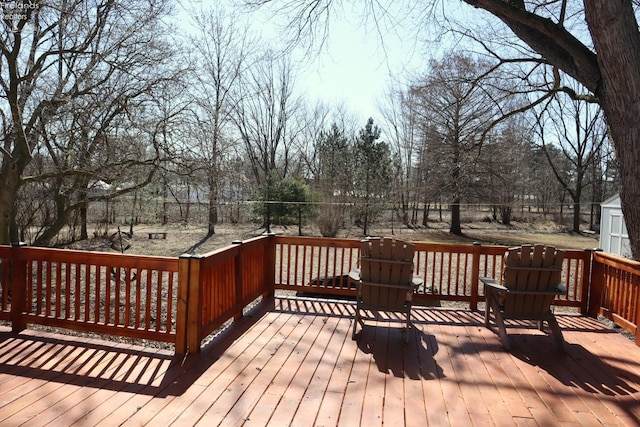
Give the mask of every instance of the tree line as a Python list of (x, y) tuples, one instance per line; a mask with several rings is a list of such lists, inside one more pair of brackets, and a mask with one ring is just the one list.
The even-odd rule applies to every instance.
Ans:
[[(273, 223), (301, 225), (313, 219), (324, 236), (336, 236), (341, 229), (357, 223), (364, 235), (388, 208), (407, 226), (428, 226), (429, 214), (436, 206), (450, 206), (450, 232), (461, 235), (461, 210), (468, 204), (490, 204), (493, 219), (509, 225), (518, 206), (532, 206), (545, 212), (556, 206), (573, 206), (573, 231), (580, 231), (581, 204), (594, 206), (617, 189), (618, 170), (600, 106), (534, 84), (531, 71), (526, 71), (530, 86), (524, 87), (523, 69), (471, 52), (452, 52), (426, 65), (424, 73), (409, 78), (404, 86), (391, 90), (385, 102), (373, 107), (381, 116), (360, 123), (343, 106), (320, 104), (305, 98), (296, 88), (296, 67), (287, 51), (263, 44), (233, 11), (213, 8), (195, 12), (190, 32), (175, 22), (175, 4), (167, 0), (154, 2), (91, 0), (50, 4), (26, 1), (25, 14), (4, 21), (0, 44), (0, 69), (2, 128), (0, 179), (0, 244), (26, 240), (41, 246), (59, 241), (64, 227), (73, 229), (64, 239), (87, 239), (90, 225), (87, 210), (91, 203), (113, 200), (125, 196), (131, 200), (131, 223), (151, 196), (161, 201), (188, 202), (200, 198), (209, 205), (208, 232), (214, 235), (221, 202), (257, 201), (253, 213), (267, 230)], [(594, 212), (590, 226), (598, 224)]]

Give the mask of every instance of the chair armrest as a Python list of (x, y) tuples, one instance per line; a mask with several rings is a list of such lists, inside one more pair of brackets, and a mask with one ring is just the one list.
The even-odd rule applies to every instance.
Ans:
[(506, 290), (509, 294), (518, 295), (555, 295), (561, 295), (565, 293), (562, 291), (557, 290), (545, 291), (537, 291), (517, 290), (513, 290), (505, 288)]
[(494, 278), (481, 277), (479, 280), (486, 286), (499, 291), (506, 292), (513, 294), (522, 294), (545, 295), (561, 295), (566, 293), (566, 286), (562, 285), (558, 285), (555, 290), (545, 291), (538, 291), (516, 290), (510, 289), (504, 286), (497, 283)]
[(504, 286), (499, 284), (495, 279), (486, 277), (481, 277), (479, 280), (487, 287), (500, 291), (508, 292), (510, 290)]

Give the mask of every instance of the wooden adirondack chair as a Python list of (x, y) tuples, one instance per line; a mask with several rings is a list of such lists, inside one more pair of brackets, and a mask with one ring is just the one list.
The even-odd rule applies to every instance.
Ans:
[(356, 312), (353, 327), (352, 339), (356, 339), (356, 329), (358, 322), (364, 328), (364, 322), (362, 314), (364, 310), (395, 312), (406, 314), (405, 342), (408, 342), (409, 336), (408, 332), (411, 325), (411, 309), (413, 290), (422, 283), (422, 278), (413, 274), (413, 259), (415, 250), (413, 244), (398, 239), (384, 238), (370, 238), (361, 241), (360, 251), (360, 268), (349, 272), (350, 279), (357, 283), (358, 288)]
[(534, 320), (538, 322), (538, 327), (542, 330), (544, 320), (548, 323), (558, 350), (564, 353), (565, 349), (563, 336), (557, 321), (551, 309), (553, 303), (556, 296), (564, 294), (567, 290), (561, 284), (562, 265), (565, 252), (550, 246), (537, 245), (533, 246), (528, 245), (517, 248), (510, 248), (505, 255), (503, 280), (502, 285), (492, 278), (479, 278), (485, 286), (485, 326), (490, 328), (491, 312), (493, 312), (499, 335), (505, 349), (510, 349), (509, 341), (505, 327), (505, 319)]

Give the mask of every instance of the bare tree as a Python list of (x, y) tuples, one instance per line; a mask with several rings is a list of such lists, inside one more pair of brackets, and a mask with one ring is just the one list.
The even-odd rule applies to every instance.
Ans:
[[(587, 187), (594, 185), (588, 173), (599, 162), (599, 156), (608, 137), (608, 133), (599, 107), (572, 100), (568, 100), (564, 97), (555, 97), (540, 114), (536, 129), (540, 139), (541, 147), (554, 173), (555, 177), (571, 198), (573, 205), (573, 213), (572, 232), (580, 233), (580, 219), (583, 193)], [(549, 145), (556, 145), (562, 152), (565, 162), (571, 165), (571, 174), (567, 175), (551, 156), (548, 149)]]
[(239, 18), (233, 14), (226, 15), (220, 10), (212, 8), (197, 15), (196, 24), (199, 34), (191, 39), (197, 53), (195, 68), (196, 91), (193, 95), (196, 100), (197, 125), (200, 130), (197, 135), (202, 153), (209, 191), (208, 235), (215, 234), (215, 225), (218, 221), (218, 196), (221, 190), (220, 184), (224, 179), (222, 172), (225, 154), (229, 149), (230, 133), (229, 126), (233, 124), (231, 117), (234, 107), (233, 92), (238, 90), (235, 86), (239, 83), (243, 73), (249, 65), (248, 60), (251, 48), (256, 46), (255, 41), (250, 40), (247, 28), (239, 24)]
[(460, 213), (461, 203), (464, 197), (469, 195), (469, 190), (474, 183), (474, 174), (475, 164), (483, 138), (483, 131), (489, 127), (495, 119), (497, 112), (496, 96), (486, 89), (480, 77), (489, 65), (463, 55), (455, 54), (440, 61), (434, 61), (431, 66), (431, 70), (423, 81), (417, 81), (411, 89), (420, 100), (418, 107), (422, 117), (440, 137), (433, 141), (438, 145), (431, 148), (442, 153), (439, 164), (445, 167), (442, 183), (451, 206), (450, 233), (462, 235)]
[[(621, 199), (634, 257), (640, 260), (640, 170), (637, 166), (640, 162), (640, 126), (637, 119), (640, 115), (640, 105), (637, 101), (640, 97), (640, 34), (634, 2), (624, 1), (582, 0), (582, 10), (579, 4), (565, 1), (551, 2), (534, 1), (526, 3), (522, 1), (506, 2), (499, 0), (462, 0), (474, 7), (484, 9), (500, 19), (522, 40), (537, 52), (547, 62), (575, 79), (589, 92), (582, 96), (570, 88), (557, 87), (573, 98), (596, 100), (602, 107), (618, 157), (621, 181)], [(569, 18), (575, 21), (586, 21), (588, 32), (583, 27), (567, 25)]]
[[(387, 104), (383, 110), (383, 114), (390, 130), (388, 134), (398, 170), (396, 174), (397, 178), (394, 182), (394, 189), (392, 193), (395, 198), (394, 202), (398, 208), (402, 223), (406, 225), (416, 224), (416, 214), (419, 201), (421, 184), (420, 180), (421, 172), (416, 162), (420, 160), (420, 123), (419, 116), (412, 113), (414, 109), (411, 98), (416, 95), (400, 89), (389, 92), (387, 99)], [(410, 211), (413, 212), (412, 219), (408, 218)]]
[[(255, 187), (260, 186), (262, 197), (268, 197), (272, 194), (276, 194), (275, 188), (271, 191), (270, 184), (277, 185), (283, 179), (288, 177), (294, 144), (300, 130), (294, 117), (300, 101), (294, 96), (293, 88), (294, 80), (292, 64), (286, 56), (276, 56), (269, 52), (252, 66), (244, 75), (237, 91), (233, 119), (243, 146), (243, 153), (249, 165)], [(264, 223), (265, 227), (269, 226), (272, 217), (271, 206), (266, 199)], [(261, 184), (268, 184), (266, 188)]]
[[(0, 34), (0, 80), (1, 94), (0, 113), (2, 120), (0, 180), (0, 243), (7, 243), (19, 239), (16, 221), (19, 189), (24, 183), (24, 174), (40, 144), (55, 143), (52, 122), (58, 119), (59, 112), (73, 104), (82, 105), (81, 99), (92, 96), (124, 76), (141, 83), (152, 69), (161, 75), (163, 61), (169, 61), (160, 32), (163, 27), (161, 17), (168, 12), (166, 2), (150, 2), (91, 0), (50, 4), (42, 2), (25, 2), (24, 14), (15, 14), (13, 19), (5, 19)], [(114, 137), (106, 131), (100, 138)]]
[(287, 177), (292, 147), (299, 129), (295, 128), (294, 113), (299, 106), (299, 100), (295, 98), (293, 90), (294, 78), (292, 64), (286, 56), (277, 56), (269, 51), (247, 71), (238, 87), (233, 117), (256, 183), (262, 183), (271, 172), (277, 170), (281, 177)]
[(525, 188), (526, 179), (531, 176), (530, 165), (527, 161), (532, 157), (528, 155), (533, 147), (530, 130), (519, 117), (513, 117), (500, 128), (495, 130), (482, 146), (477, 171), (477, 181), (475, 187), (481, 201), (487, 201), (491, 203), (493, 211), (493, 220), (497, 219), (498, 213), (503, 225), (510, 225), (514, 209), (518, 201), (532, 196)]
[[(428, 224), (430, 212), (433, 207), (438, 206), (439, 220), (442, 221), (442, 211), (441, 207), (446, 193), (446, 188), (444, 188), (444, 179), (446, 176), (446, 170), (445, 153), (438, 149), (441, 144), (441, 138), (439, 133), (435, 126), (421, 117), (419, 104), (407, 109), (407, 112), (421, 118), (419, 121), (420, 125), (418, 129), (419, 139), (418, 149), (419, 149), (416, 167), (418, 171), (417, 178), (416, 189), (418, 193), (418, 199), (422, 206), (423, 213), (421, 225), (427, 228)], [(413, 215), (413, 221), (417, 224), (417, 209)]]

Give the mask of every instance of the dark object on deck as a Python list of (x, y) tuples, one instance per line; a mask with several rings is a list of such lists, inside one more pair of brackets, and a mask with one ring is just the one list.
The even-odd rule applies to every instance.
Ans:
[(326, 298), (342, 300), (355, 300), (355, 297), (350, 295), (342, 295), (324, 291), (335, 289), (343, 289), (356, 290), (356, 283), (347, 275), (339, 275), (337, 276), (321, 277), (312, 279), (305, 287), (305, 290), (297, 292), (295, 296), (321, 298)]

